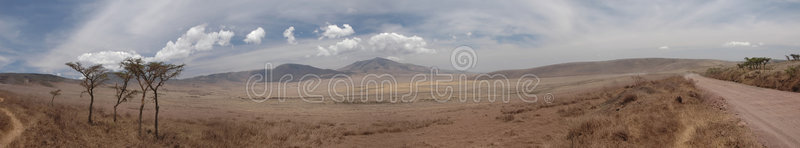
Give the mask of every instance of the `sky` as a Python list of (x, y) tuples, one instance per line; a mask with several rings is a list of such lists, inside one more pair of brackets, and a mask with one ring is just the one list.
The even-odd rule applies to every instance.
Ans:
[(0, 0), (0, 72), (33, 73), (44, 73), (76, 78), (77, 74), (63, 64), (74, 61), (104, 65), (107, 69), (118, 70), (117, 62), (129, 57), (187, 65), (182, 78), (216, 73), (260, 69), (267, 63), (278, 64), (295, 63), (330, 69), (336, 69), (356, 61), (382, 57), (406, 63), (452, 69), (451, 52), (458, 47), (467, 46), (474, 48), (477, 59), (474, 67), (466, 71), (485, 72), (508, 69), (520, 69), (567, 62), (656, 57), (737, 60), (747, 57), (769, 57), (783, 59), (784, 55), (800, 52), (800, 0), (656, 0), (650, 1), (628, 0), (606, 1), (559, 0), (492, 1), (478, 0), (438, 1), (415, 0), (399, 1), (345, 0), (328, 1), (242, 0), (211, 1), (207, 0), (137, 0), (133, 1), (57, 0), (50, 1)]

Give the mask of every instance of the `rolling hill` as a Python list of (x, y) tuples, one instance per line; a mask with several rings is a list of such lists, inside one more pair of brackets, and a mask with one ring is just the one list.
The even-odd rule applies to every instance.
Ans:
[(0, 73), (0, 83), (5, 84), (21, 85), (28, 84), (37, 84), (45, 86), (52, 87), (52, 83), (57, 82), (71, 81), (73, 80), (54, 75), (48, 74), (24, 73)]
[(372, 59), (359, 61), (353, 63), (344, 67), (337, 69), (337, 70), (346, 72), (366, 74), (408, 74), (429, 73), (430, 69), (429, 67), (405, 63), (401, 63), (383, 58), (377, 57)]
[(698, 59), (681, 59), (659, 58), (640, 58), (638, 59), (623, 59), (604, 61), (580, 62), (556, 64), (545, 66), (526, 69), (506, 70), (497, 71), (488, 73), (489, 74), (503, 74), (510, 78), (517, 78), (525, 74), (534, 74), (540, 77), (575, 76), (580, 75), (618, 74), (633, 73), (648, 73), (671, 72), (675, 72), (697, 70), (704, 70), (709, 67), (731, 65), (735, 62), (722, 61), (720, 60)]
[(221, 73), (201, 76), (180, 80), (185, 82), (188, 81), (194, 81), (207, 82), (212, 83), (221, 81), (244, 82), (252, 76), (256, 74), (261, 74), (267, 76), (272, 73), (272, 78), (266, 81), (273, 82), (278, 81), (282, 76), (287, 75), (291, 75), (294, 77), (292, 81), (297, 81), (303, 76), (307, 74), (314, 74), (318, 75), (323, 78), (328, 78), (336, 74), (350, 74), (348, 73), (329, 69), (325, 69), (317, 68), (312, 66), (299, 64), (282, 64), (272, 69), (266, 70), (263, 69), (246, 71), (234, 72)]

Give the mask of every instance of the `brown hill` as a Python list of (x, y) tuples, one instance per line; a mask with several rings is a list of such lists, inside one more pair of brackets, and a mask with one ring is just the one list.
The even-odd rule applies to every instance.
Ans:
[(606, 61), (580, 62), (557, 64), (527, 69), (509, 70), (496, 71), (488, 74), (503, 74), (510, 78), (517, 78), (525, 74), (534, 74), (540, 77), (575, 76), (580, 75), (617, 74), (634, 73), (648, 73), (671, 72), (676, 72), (698, 70), (703, 70), (710, 67), (731, 65), (735, 62), (721, 61), (722, 60), (699, 59), (681, 59), (659, 58), (642, 58), (638, 59), (622, 59)]
[(208, 82), (212, 83), (222, 81), (240, 82), (244, 82), (248, 80), (252, 75), (260, 74), (269, 77), (269, 74), (272, 74), (272, 78), (265, 78), (270, 82), (275, 82), (285, 75), (292, 75), (293, 79), (288, 81), (298, 81), (302, 77), (307, 74), (314, 74), (319, 76), (322, 78), (328, 78), (336, 74), (350, 74), (348, 73), (329, 69), (325, 69), (317, 68), (312, 66), (299, 64), (293, 64), (283, 64), (271, 69), (265, 71), (264, 69), (247, 71), (233, 72), (221, 73), (202, 76), (195, 77), (181, 80), (181, 81), (186, 82), (197, 81), (204, 82)]
[(429, 67), (411, 64), (405, 63), (401, 63), (383, 58), (377, 57), (372, 59), (359, 61), (338, 69), (336, 70), (347, 72), (355, 73), (378, 74), (408, 74), (429, 73), (430, 69)]
[(0, 73), (0, 83), (5, 84), (23, 85), (24, 84), (37, 84), (45, 86), (52, 87), (52, 83), (56, 82), (71, 81), (71, 79), (69, 79), (49, 74), (24, 73)]

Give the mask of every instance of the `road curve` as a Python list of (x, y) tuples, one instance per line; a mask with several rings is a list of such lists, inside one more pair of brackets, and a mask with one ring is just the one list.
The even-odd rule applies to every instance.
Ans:
[(728, 81), (724, 81), (705, 77), (695, 74), (689, 74), (684, 77), (694, 80), (698, 88), (724, 98), (731, 110), (735, 112), (739, 118), (743, 119), (756, 135), (760, 142), (764, 143), (768, 147), (800, 147), (800, 93), (789, 92), (756, 87)]
[(13, 113), (9, 111), (4, 108), (0, 108), (0, 112), (4, 112), (4, 114), (10, 118), (11, 122), (11, 124), (13, 127), (9, 132), (2, 137), (0, 137), (0, 147), (5, 147), (12, 142), (18, 137), (21, 135), (24, 130), (24, 128), (20, 121), (16, 118)]

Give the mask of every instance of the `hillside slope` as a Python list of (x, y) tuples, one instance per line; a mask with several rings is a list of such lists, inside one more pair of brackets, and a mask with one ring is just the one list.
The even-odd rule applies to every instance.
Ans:
[(69, 79), (49, 74), (24, 73), (0, 73), (0, 84), (12, 84), (16, 85), (31, 84), (37, 84), (52, 87), (52, 83), (56, 82), (71, 81), (71, 79)]
[(733, 65), (733, 62), (717, 60), (699, 59), (680, 59), (658, 58), (642, 58), (640, 59), (623, 59), (604, 61), (580, 62), (557, 64), (527, 69), (509, 70), (496, 71), (488, 74), (503, 74), (510, 78), (516, 78), (526, 74), (534, 74), (540, 77), (575, 76), (580, 75), (616, 74), (635, 73), (648, 73), (671, 72), (675, 72), (697, 70), (703, 70), (710, 67)]
[(383, 58), (377, 57), (372, 59), (359, 61), (353, 63), (344, 67), (338, 69), (336, 70), (354, 73), (377, 74), (408, 74), (427, 73), (431, 72), (429, 67), (405, 63), (401, 63)]
[(185, 82), (190, 81), (210, 82), (211, 83), (220, 81), (243, 82), (247, 81), (251, 76), (259, 74), (269, 77), (269, 74), (272, 74), (272, 78), (266, 81), (274, 82), (279, 80), (282, 76), (287, 75), (293, 75), (293, 81), (297, 81), (303, 76), (307, 74), (313, 74), (318, 75), (323, 78), (327, 78), (332, 76), (336, 74), (349, 74), (346, 72), (342, 72), (334, 70), (317, 68), (312, 66), (299, 64), (282, 64), (272, 69), (264, 70), (265, 69), (236, 72), (231, 72), (214, 74), (196, 77), (180, 80)]

